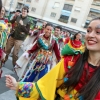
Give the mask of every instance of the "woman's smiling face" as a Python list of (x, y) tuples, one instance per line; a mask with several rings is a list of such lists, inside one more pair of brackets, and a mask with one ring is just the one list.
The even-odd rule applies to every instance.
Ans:
[(100, 20), (93, 20), (89, 25), (87, 29), (87, 32), (85, 36), (86, 44), (87, 49), (91, 51), (100, 51)]

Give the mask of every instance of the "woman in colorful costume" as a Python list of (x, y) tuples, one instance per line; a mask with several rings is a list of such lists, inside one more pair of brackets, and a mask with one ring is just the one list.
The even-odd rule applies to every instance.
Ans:
[[(21, 79), (23, 80), (21, 81), (29, 82), (33, 82), (37, 75), (39, 74), (38, 79), (39, 79), (47, 73), (52, 67), (52, 55), (53, 57), (52, 51), (54, 51), (58, 61), (60, 61), (60, 53), (56, 42), (52, 37), (52, 33), (51, 35), (53, 27), (51, 24), (47, 24), (45, 28), (45, 33), (43, 35), (39, 36), (39, 37), (32, 48), (22, 56), (26, 57), (23, 59), (27, 59), (28, 61), (29, 57), (29, 54), (30, 56), (33, 52), (33, 55), (31, 59), (32, 62), (30, 66), (29, 64), (29, 68), (26, 72), (25, 75), (23, 75), (25, 77)], [(23, 71), (23, 68), (24, 70), (26, 68), (22, 66), (22, 69), (20, 68), (15, 68), (16, 71), (18, 76), (19, 76), (19, 80), (21, 78), (22, 74), (24, 74), (25, 70)]]
[(5, 9), (6, 8), (2, 7), (0, 15), (0, 78), (2, 74), (2, 68), (1, 70), (2, 66), (2, 61), (4, 60), (5, 56), (4, 50), (6, 45), (7, 39), (7, 24), (8, 20), (4, 18), (5, 13)]
[[(69, 55), (70, 54), (69, 51), (70, 53), (73, 49), (74, 50), (74, 54), (76, 54), (78, 50), (80, 53), (83, 52), (84, 52), (84, 42), (83, 44), (81, 40), (82, 38), (82, 34), (81, 33), (77, 33), (72, 37), (74, 38), (67, 37), (64, 42), (65, 46), (64, 45), (64, 49), (62, 49), (62, 55)], [(69, 52), (67, 52), (67, 51), (68, 51)], [(81, 51), (82, 52), (80, 52), (80, 51)]]
[[(71, 52), (76, 54), (71, 55), (67, 55), (63, 57), (61, 61), (48, 73), (43, 77), (35, 83), (28, 82), (30, 83), (24, 82), (16, 82), (15, 78), (9, 75), (6, 76), (6, 86), (13, 90), (16, 90), (16, 95), (18, 96), (19, 100), (100, 100), (100, 17), (98, 18), (96, 18), (91, 21), (87, 29), (87, 32), (85, 36), (85, 41), (86, 49), (84, 53), (82, 54), (81, 55), (79, 51), (77, 52), (72, 50)], [(71, 68), (67, 67), (70, 66), (71, 66)]]

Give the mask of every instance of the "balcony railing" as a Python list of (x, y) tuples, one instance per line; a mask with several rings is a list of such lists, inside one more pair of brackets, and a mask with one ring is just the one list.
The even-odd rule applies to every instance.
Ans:
[(65, 23), (68, 23), (68, 20), (62, 19), (60, 18), (58, 21)]
[(93, 2), (92, 5), (99, 6), (100, 6), (100, 1), (96, 2)]

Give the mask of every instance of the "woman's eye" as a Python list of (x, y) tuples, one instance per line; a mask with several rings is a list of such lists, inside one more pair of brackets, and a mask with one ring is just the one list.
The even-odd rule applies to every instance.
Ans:
[(88, 34), (90, 31), (91, 30), (87, 30)]
[(97, 32), (95, 33), (100, 34), (100, 32)]

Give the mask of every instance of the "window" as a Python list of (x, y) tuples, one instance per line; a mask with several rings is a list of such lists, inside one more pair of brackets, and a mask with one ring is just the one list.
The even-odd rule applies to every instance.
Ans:
[(77, 19), (75, 18), (71, 18), (71, 22), (76, 23), (77, 21)]
[(36, 8), (32, 7), (31, 11), (34, 12), (36, 12)]
[(52, 11), (50, 16), (52, 17), (56, 17), (56, 13), (53, 12)]
[(79, 7), (75, 7), (75, 9), (74, 10), (78, 12), (82, 11), (81, 10), (81, 8)]
[(64, 4), (63, 10), (71, 11), (73, 6), (68, 4)]
[(32, 0), (26, 0), (26, 2), (30, 2), (30, 4)]
[(90, 11), (89, 15), (87, 16), (89, 17), (93, 18), (92, 19), (100, 16), (100, 11), (98, 10), (93, 10), (95, 11)]
[(22, 7), (25, 6), (21, 3), (18, 3), (16, 9), (22, 9)]
[(85, 23), (84, 28), (87, 28), (89, 24), (90, 21), (88, 19)]
[(55, 2), (53, 6), (53, 8), (57, 8), (61, 5), (60, 4), (59, 2)]
[(68, 20), (69, 18), (69, 16), (66, 16), (62, 15), (61, 14), (60, 19)]
[(97, 15), (95, 13), (91, 12), (90, 12), (88, 16), (89, 17), (93, 18)]
[(61, 22), (68, 23), (69, 16), (67, 16), (61, 15), (59, 21)]
[(100, 0), (94, 0), (92, 4), (92, 5), (99, 6), (100, 6)]

